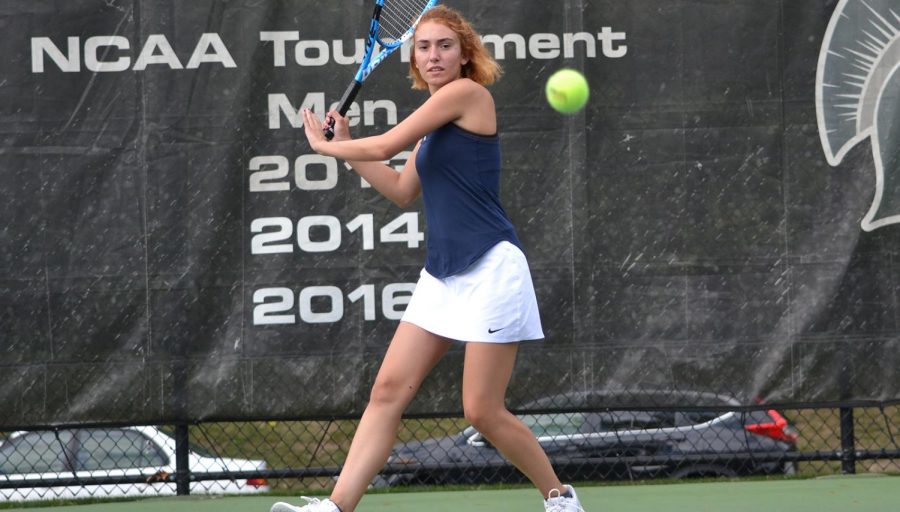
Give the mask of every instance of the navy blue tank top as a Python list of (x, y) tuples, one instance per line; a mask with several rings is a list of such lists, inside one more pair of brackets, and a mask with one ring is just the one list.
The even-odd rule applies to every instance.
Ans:
[(508, 241), (522, 249), (512, 224), (501, 204), (499, 194), (501, 157), (499, 136), (483, 136), (466, 131), (452, 122), (427, 135), (420, 145), (415, 162), (422, 188), (427, 228), (425, 270), (434, 277), (442, 278), (461, 273), (499, 242)]

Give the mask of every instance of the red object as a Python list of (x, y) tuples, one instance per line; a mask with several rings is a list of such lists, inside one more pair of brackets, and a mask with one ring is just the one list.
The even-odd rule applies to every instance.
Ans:
[(789, 425), (787, 420), (777, 411), (773, 409), (766, 411), (773, 422), (756, 423), (745, 426), (745, 429), (754, 434), (771, 438), (782, 442), (793, 443), (797, 441), (797, 434)]
[(253, 478), (246, 481), (246, 485), (254, 487), (259, 487), (266, 486), (269, 484), (268, 483), (267, 479), (263, 478)]

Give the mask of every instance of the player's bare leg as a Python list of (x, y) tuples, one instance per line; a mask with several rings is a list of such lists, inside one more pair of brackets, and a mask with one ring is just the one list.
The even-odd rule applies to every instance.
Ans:
[(545, 498), (555, 489), (562, 492), (566, 490), (553, 469), (546, 454), (531, 430), (505, 407), (505, 395), (515, 362), (518, 343), (468, 343), (466, 347), (463, 386), (463, 405), (466, 419), (482, 434), (516, 467), (533, 482)]
[(451, 346), (450, 342), (409, 323), (401, 322), (389, 347), (375, 381), (369, 401), (352, 441), (348, 455), (331, 497), (343, 512), (351, 512), (355, 509), (373, 478), (386, 462), (396, 438), (402, 414), (415, 395), (425, 377)]

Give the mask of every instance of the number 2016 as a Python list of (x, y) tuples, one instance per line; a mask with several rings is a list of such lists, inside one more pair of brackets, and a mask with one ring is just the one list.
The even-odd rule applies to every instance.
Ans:
[[(319, 253), (335, 251), (339, 249), (343, 241), (343, 230), (340, 220), (333, 216), (305, 216), (296, 223), (296, 245), (302, 252)], [(255, 234), (251, 241), (251, 254), (273, 254), (294, 252), (295, 247), (294, 243), (285, 243), (294, 236), (295, 226), (290, 219), (282, 217), (257, 218), (251, 222), (251, 232)], [(379, 234), (381, 243), (406, 243), (408, 248), (418, 248), (425, 236), (419, 229), (419, 213), (411, 212), (402, 214), (381, 228)], [(361, 231), (363, 250), (374, 250), (375, 244), (374, 214), (360, 214), (344, 226), (350, 232)], [(321, 233), (328, 233), (324, 239), (313, 240), (312, 232), (316, 228)]]
[[(311, 324), (334, 323), (343, 320), (345, 308), (343, 292), (336, 286), (313, 286), (304, 288), (297, 294), (288, 288), (264, 288), (256, 290), (253, 295), (254, 308), (253, 313), (253, 325), (284, 325), (297, 323), (296, 310), (302, 323)], [(397, 307), (407, 305), (416, 283), (391, 283), (383, 288), (381, 296), (382, 316), (389, 320), (400, 320), (406, 307), (399, 311)], [(376, 321), (376, 285), (367, 284), (359, 287), (349, 293), (346, 298), (351, 302), (362, 301), (364, 317), (366, 321)], [(314, 311), (313, 304), (314, 299), (319, 305), (319, 311)], [(321, 307), (327, 300), (328, 307)]]

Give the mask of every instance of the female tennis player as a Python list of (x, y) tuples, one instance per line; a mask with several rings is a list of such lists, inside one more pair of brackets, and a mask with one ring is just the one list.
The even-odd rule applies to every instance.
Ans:
[[(499, 201), (500, 152), (495, 103), (486, 86), (500, 77), (500, 69), (468, 22), (457, 11), (439, 6), (427, 12), (415, 30), (410, 70), (414, 89), (427, 89), (431, 96), (405, 120), (381, 135), (352, 140), (347, 120), (334, 111), (327, 114), (335, 121), (333, 141), (325, 139), (322, 121), (310, 111), (304, 111), (305, 132), (313, 151), (345, 160), (379, 192), (403, 208), (423, 194), (428, 232), (426, 262), (412, 297), (386, 353), (344, 465), (330, 497), (324, 500), (307, 498), (304, 506), (275, 503), (271, 512), (353, 512), (373, 478), (388, 459), (404, 411), (428, 373), (456, 341), (466, 342), (462, 389), (465, 418), (539, 488), (548, 512), (584, 512), (572, 487), (562, 485), (533, 433), (505, 407), (505, 392), (512, 373), (519, 342), (544, 338), (529, 269), (514, 228)], [(404, 169), (399, 173), (381, 162), (416, 144)]]

